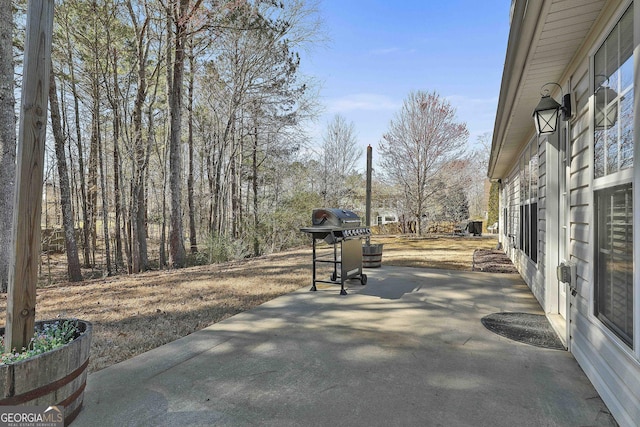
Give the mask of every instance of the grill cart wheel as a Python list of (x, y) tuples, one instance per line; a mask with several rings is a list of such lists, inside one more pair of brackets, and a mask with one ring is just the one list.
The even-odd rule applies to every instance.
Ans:
[(366, 274), (362, 274), (360, 278), (361, 285), (366, 285), (367, 281), (367, 276)]

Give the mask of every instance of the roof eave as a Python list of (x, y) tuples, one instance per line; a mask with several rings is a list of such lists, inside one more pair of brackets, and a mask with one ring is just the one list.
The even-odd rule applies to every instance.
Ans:
[(502, 178), (502, 173), (496, 173), (496, 164), (506, 138), (505, 133), (524, 73), (525, 65), (530, 53), (532, 42), (537, 30), (539, 20), (543, 5), (543, 1), (514, 0), (513, 11), (504, 67), (501, 84), (500, 93), (494, 128), (488, 171), (489, 180)]

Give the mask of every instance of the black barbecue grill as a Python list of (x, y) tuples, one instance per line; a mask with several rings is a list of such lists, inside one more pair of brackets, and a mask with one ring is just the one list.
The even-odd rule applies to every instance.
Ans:
[[(316, 283), (328, 283), (341, 285), (340, 295), (346, 295), (344, 284), (345, 280), (360, 276), (361, 285), (365, 285), (367, 281), (367, 275), (362, 273), (362, 250), (361, 239), (371, 235), (370, 228), (362, 227), (360, 218), (352, 211), (342, 209), (329, 208), (325, 209), (314, 209), (312, 213), (312, 226), (299, 229), (303, 232), (311, 234), (313, 250), (313, 283), (311, 291), (317, 291)], [(316, 276), (317, 263), (333, 263), (333, 272), (329, 280), (318, 280)], [(317, 255), (316, 240), (323, 240), (334, 247), (332, 253)]]

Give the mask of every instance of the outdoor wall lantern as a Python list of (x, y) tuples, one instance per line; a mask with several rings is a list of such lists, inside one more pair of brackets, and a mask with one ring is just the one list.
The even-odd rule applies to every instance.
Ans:
[(617, 92), (608, 86), (608, 77), (599, 75), (595, 77), (602, 77), (605, 79), (595, 91), (595, 130), (607, 130), (614, 126), (617, 120), (618, 111), (617, 104), (612, 105), (607, 108), (607, 104), (616, 99), (618, 96)]
[(555, 132), (557, 127), (558, 117), (561, 112), (562, 121), (567, 121), (571, 116), (571, 101), (570, 94), (562, 95), (562, 104), (560, 104), (551, 97), (549, 89), (543, 89), (549, 85), (556, 85), (562, 90), (561, 86), (556, 83), (552, 82), (544, 84), (541, 88), (541, 93), (542, 97), (538, 105), (534, 110), (533, 115), (536, 128), (539, 135), (547, 134), (551, 134)]

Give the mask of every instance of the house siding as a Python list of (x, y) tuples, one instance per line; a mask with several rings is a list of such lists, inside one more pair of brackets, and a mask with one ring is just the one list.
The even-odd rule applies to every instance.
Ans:
[[(569, 348), (580, 365), (621, 426), (637, 426), (640, 418), (640, 334), (636, 331), (633, 349), (629, 348), (594, 315), (595, 234), (594, 211), (592, 111), (593, 93), (590, 57), (631, 2), (611, 2), (592, 33), (586, 40), (580, 57), (574, 59), (559, 84), (572, 95), (573, 115), (568, 124), (568, 224), (561, 224), (568, 226), (568, 256), (577, 266), (577, 295), (567, 294), (569, 305), (567, 315)], [(553, 221), (557, 221), (554, 211), (555, 183), (551, 176), (556, 171), (552, 151), (548, 151), (549, 143), (546, 138), (540, 138), (538, 149), (539, 178), (538, 185), (538, 263), (533, 263), (519, 248), (520, 187), (518, 169), (520, 155), (512, 160), (510, 173), (503, 184), (502, 206), (508, 208), (508, 222), (505, 226), (505, 250), (543, 308), (548, 312), (558, 308), (549, 296), (556, 279), (550, 277), (545, 280), (544, 273), (550, 274), (557, 255), (553, 253), (555, 246), (547, 238), (552, 239)], [(635, 143), (634, 216), (636, 240), (639, 232), (640, 216), (640, 128), (640, 91), (635, 91)], [(640, 1), (635, 2), (635, 86), (640, 88), (640, 46)], [(639, 244), (635, 243), (635, 282), (634, 293), (638, 293)], [(636, 295), (634, 313), (636, 330), (640, 322), (640, 296)], [(508, 234), (516, 235), (515, 248), (510, 244)], [(529, 140), (521, 140), (519, 145), (524, 148)]]
[(570, 124), (570, 219), (570, 259), (577, 262), (577, 295), (572, 299), (570, 309), (570, 336), (572, 353), (621, 425), (636, 425), (640, 417), (640, 365), (633, 352), (612, 335), (593, 314), (593, 305), (594, 291), (593, 286), (595, 250), (593, 221), (594, 213), (592, 178), (593, 174), (592, 163), (593, 155), (590, 122), (590, 87), (589, 58), (584, 58), (573, 74), (571, 92), (575, 100), (576, 112)]
[[(515, 236), (515, 249), (511, 240), (508, 236), (505, 245), (505, 251), (524, 280), (543, 308), (545, 304), (544, 255), (545, 245), (544, 237), (545, 227), (544, 213), (545, 169), (544, 150), (541, 154), (536, 138), (530, 142), (535, 146), (538, 159), (538, 199), (537, 246), (538, 254), (536, 264), (520, 249), (519, 239), (523, 238), (519, 235), (520, 225), (520, 206), (522, 202), (520, 192), (520, 185), (519, 162), (515, 163), (504, 186), (503, 196), (507, 200), (502, 204), (508, 207), (508, 215), (509, 219), (508, 234)], [(529, 144), (524, 144), (525, 148)]]
[(547, 253), (546, 235), (547, 225), (547, 153), (545, 139), (541, 140), (536, 137), (538, 158), (538, 200), (537, 204), (538, 208), (538, 225), (538, 237), (537, 248), (538, 250), (536, 280), (539, 296), (536, 296), (542, 307), (546, 307), (545, 277)]
[(538, 197), (537, 204), (537, 236), (536, 249), (538, 252), (536, 256), (536, 264), (523, 254), (523, 257), (526, 263), (526, 271), (529, 278), (528, 284), (537, 299), (542, 307), (546, 307), (545, 279), (544, 274), (545, 270), (544, 266), (545, 244), (545, 234), (546, 192), (546, 144), (541, 144), (542, 140), (538, 137), (534, 137), (530, 144), (535, 147), (537, 159), (538, 169), (537, 193)]
[(512, 260), (516, 255), (516, 248), (518, 244), (519, 216), (519, 204), (520, 182), (517, 172), (510, 174), (509, 178), (506, 180), (504, 193), (506, 198), (505, 206), (508, 208), (508, 239), (505, 246), (507, 254), (508, 254)]

